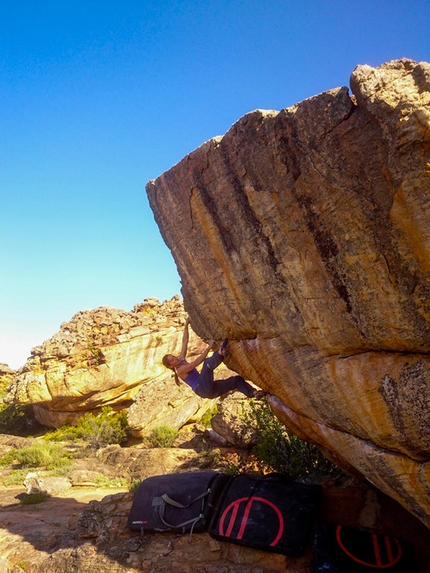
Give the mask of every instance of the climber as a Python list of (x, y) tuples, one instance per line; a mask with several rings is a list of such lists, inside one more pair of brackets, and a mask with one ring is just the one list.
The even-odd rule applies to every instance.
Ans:
[[(186, 356), (189, 338), (189, 318), (187, 318), (185, 323), (182, 341), (181, 353), (177, 356), (170, 354), (165, 355), (162, 360), (164, 366), (170, 369), (174, 372), (176, 384), (180, 385), (179, 377), (201, 398), (216, 398), (232, 390), (238, 390), (246, 396), (250, 398), (260, 399), (267, 394), (262, 391), (258, 391), (246, 382), (244, 378), (238, 375), (230, 377), (224, 380), (214, 380), (214, 370), (220, 365), (224, 358), (226, 352), (227, 340), (223, 341), (218, 351), (214, 352), (211, 357), (207, 358), (209, 352), (214, 343), (213, 340), (208, 341), (208, 346), (196, 359), (191, 362), (186, 361)], [(203, 366), (199, 374), (197, 367), (203, 362)]]

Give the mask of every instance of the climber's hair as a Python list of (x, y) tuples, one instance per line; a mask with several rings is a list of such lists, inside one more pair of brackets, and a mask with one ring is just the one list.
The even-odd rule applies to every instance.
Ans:
[(163, 365), (167, 368), (173, 371), (175, 380), (175, 383), (179, 386), (181, 385), (180, 380), (174, 368), (170, 366), (169, 362), (168, 357), (172, 355), (168, 354), (164, 356), (163, 355), (162, 361)]

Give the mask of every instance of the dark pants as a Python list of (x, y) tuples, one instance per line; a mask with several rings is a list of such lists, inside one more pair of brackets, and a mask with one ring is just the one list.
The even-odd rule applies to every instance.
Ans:
[(214, 371), (216, 367), (220, 365), (224, 358), (217, 353), (219, 352), (214, 352), (211, 357), (207, 358), (204, 362), (195, 391), (197, 395), (203, 398), (216, 398), (232, 390), (237, 390), (248, 397), (253, 397), (255, 390), (251, 385), (246, 382), (244, 378), (238, 375), (230, 377), (224, 380), (214, 380)]

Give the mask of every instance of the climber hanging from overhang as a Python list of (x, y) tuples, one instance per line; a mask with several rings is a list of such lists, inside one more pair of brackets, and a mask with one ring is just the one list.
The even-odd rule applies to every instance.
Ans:
[[(224, 340), (216, 352), (215, 352), (208, 358), (206, 358), (214, 343), (214, 340), (209, 340), (207, 348), (195, 359), (189, 363), (186, 359), (189, 337), (188, 327), (190, 322), (188, 317), (185, 323), (180, 354), (176, 356), (172, 354), (168, 354), (163, 357), (163, 364), (174, 372), (177, 384), (180, 384), (179, 379), (183, 380), (200, 398), (216, 398), (232, 390), (236, 390), (251, 398), (260, 399), (266, 395), (266, 393), (253, 387), (241, 376), (237, 375), (221, 380), (214, 380), (214, 370), (223, 362), (229, 340)], [(200, 374), (196, 367), (203, 363)]]

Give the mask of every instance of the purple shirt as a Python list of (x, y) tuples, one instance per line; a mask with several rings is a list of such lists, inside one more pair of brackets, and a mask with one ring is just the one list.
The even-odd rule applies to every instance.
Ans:
[(184, 380), (185, 383), (190, 386), (193, 391), (195, 391), (199, 381), (199, 373), (195, 367), (194, 369), (189, 372)]

